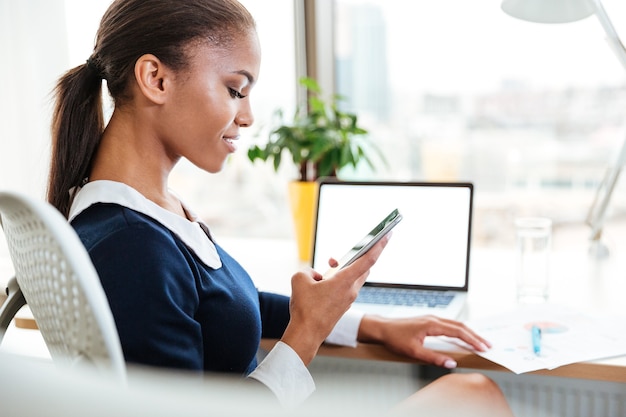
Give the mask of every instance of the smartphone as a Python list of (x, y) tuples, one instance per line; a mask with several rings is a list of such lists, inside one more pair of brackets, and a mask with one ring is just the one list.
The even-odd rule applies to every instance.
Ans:
[(395, 209), (388, 215), (377, 225), (362, 239), (349, 250), (338, 262), (337, 266), (328, 270), (324, 275), (325, 279), (330, 276), (351, 264), (364, 254), (402, 220), (402, 215), (400, 214), (398, 209)]

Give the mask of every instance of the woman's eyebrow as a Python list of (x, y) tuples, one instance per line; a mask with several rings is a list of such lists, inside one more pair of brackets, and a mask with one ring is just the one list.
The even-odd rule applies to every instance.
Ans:
[(235, 71), (232, 73), (239, 74), (240, 74), (244, 76), (248, 79), (249, 84), (254, 84), (255, 80), (254, 76), (249, 72), (245, 70), (238, 70), (240, 71)]

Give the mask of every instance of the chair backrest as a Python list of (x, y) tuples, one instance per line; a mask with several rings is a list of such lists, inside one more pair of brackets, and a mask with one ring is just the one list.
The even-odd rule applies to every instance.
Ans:
[(110, 308), (96, 271), (85, 248), (70, 224), (53, 206), (42, 200), (38, 200), (13, 192), (0, 192), (0, 221), (6, 238), (18, 285), (35, 319), (54, 362), (73, 365), (87, 363), (125, 379), (126, 369), (118, 334)]

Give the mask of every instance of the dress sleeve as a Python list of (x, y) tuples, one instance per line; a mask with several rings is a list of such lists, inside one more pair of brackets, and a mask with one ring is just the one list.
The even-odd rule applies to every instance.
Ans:
[(116, 323), (126, 361), (164, 367), (202, 371), (203, 365), (201, 327), (192, 317), (199, 303), (193, 273), (185, 254), (167, 232), (143, 224), (113, 232), (92, 247), (89, 252), (105, 291)]
[(282, 337), (290, 318), (289, 309), (289, 297), (277, 294), (264, 292), (260, 292), (259, 295), (260, 308), (262, 324), (262, 337), (267, 338), (278, 338)]

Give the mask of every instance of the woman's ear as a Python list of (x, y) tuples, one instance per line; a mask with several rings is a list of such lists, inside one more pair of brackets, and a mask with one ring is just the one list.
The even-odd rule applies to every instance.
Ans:
[(171, 71), (155, 56), (151, 54), (144, 54), (135, 62), (134, 72), (135, 78), (138, 86), (143, 95), (149, 100), (157, 104), (161, 104), (165, 101), (166, 95), (167, 78), (171, 76)]

